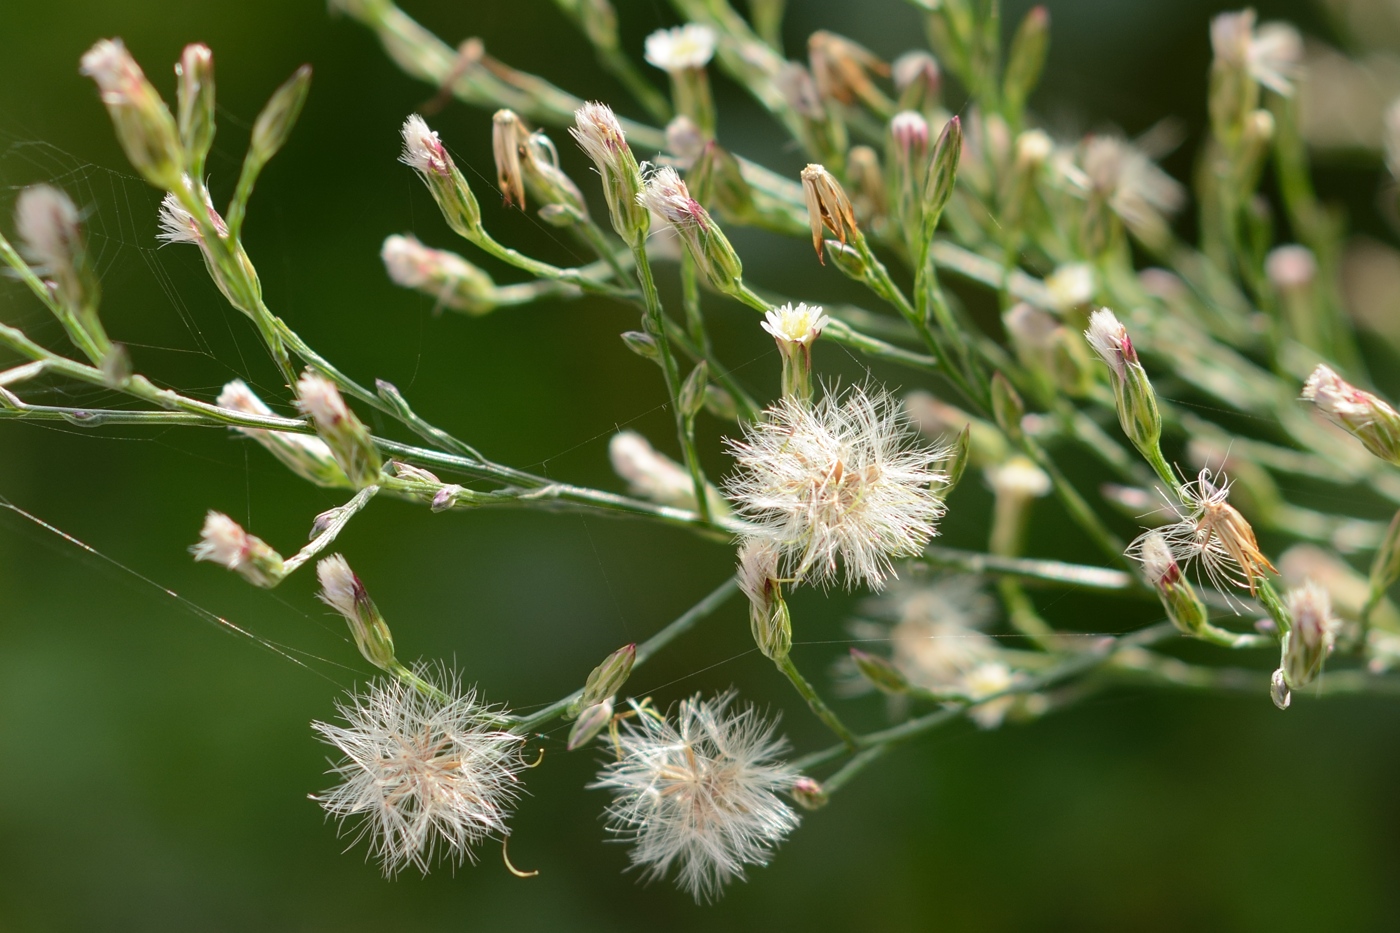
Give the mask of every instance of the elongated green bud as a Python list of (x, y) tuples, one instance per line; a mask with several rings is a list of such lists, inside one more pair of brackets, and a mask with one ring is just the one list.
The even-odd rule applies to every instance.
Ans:
[(1142, 454), (1150, 460), (1160, 459), (1161, 418), (1155, 394), (1126, 329), (1108, 309), (1100, 309), (1092, 314), (1085, 336), (1089, 344), (1108, 366), (1120, 424), (1125, 434)]
[(1025, 102), (1040, 79), (1049, 42), (1049, 13), (1045, 6), (1036, 6), (1031, 9), (1023, 19), (1010, 45), (1003, 83), (1003, 100), (1009, 114), (1019, 114), (1024, 110)]
[(756, 644), (764, 655), (775, 662), (782, 661), (790, 652), (792, 637), (790, 613), (782, 596), (779, 578), (780, 550), (771, 542), (755, 539), (744, 543), (739, 552), (738, 582), (740, 589), (749, 599), (751, 632)]
[(589, 103), (575, 112), (575, 125), (569, 132), (593, 162), (602, 178), (604, 192), (614, 230), (631, 248), (639, 247), (644, 241), (650, 223), (647, 209), (637, 200), (643, 186), (640, 168), (627, 142), (621, 126), (611, 108), (599, 103)]
[(193, 178), (203, 178), (205, 161), (215, 135), (215, 86), (212, 51), (202, 43), (186, 46), (175, 68), (177, 79), (177, 109), (179, 138), (184, 149), (186, 172)]
[(908, 692), (910, 685), (904, 675), (887, 659), (852, 647), (849, 651), (852, 660), (861, 675), (874, 686), (882, 692), (893, 695), (898, 695)]
[(934, 146), (924, 187), (924, 237), (930, 238), (953, 192), (963, 144), (960, 117), (954, 116), (945, 125)]
[(570, 729), (566, 745), (567, 751), (572, 751), (588, 743), (606, 727), (612, 718), (614, 709), (612, 698), (606, 698), (582, 710)]
[(687, 419), (693, 419), (703, 407), (706, 387), (708, 383), (708, 363), (702, 359), (686, 378), (678, 393), (677, 403), (682, 416)]
[(993, 374), (991, 382), (991, 401), (993, 414), (997, 424), (1007, 436), (1015, 440), (1022, 436), (1023, 430), (1021, 425), (1025, 412), (1025, 405), (1019, 394), (1006, 377), (999, 371)]
[(800, 806), (807, 810), (815, 810), (825, 806), (829, 801), (829, 796), (820, 783), (810, 777), (800, 776), (793, 781), (791, 796)]
[(359, 651), (366, 660), (383, 670), (390, 671), (397, 667), (391, 633), (385, 621), (357, 575), (352, 570), (343, 556), (336, 554), (317, 562), (317, 574), (321, 587), (318, 597), (344, 617)]
[(613, 652), (591, 671), (585, 683), (579, 704), (585, 707), (600, 703), (615, 696), (625, 684), (635, 663), (637, 647), (635, 643), (630, 643)]
[(1322, 414), (1362, 442), (1371, 453), (1393, 464), (1400, 465), (1400, 413), (1379, 397), (1349, 384), (1327, 366), (1319, 365), (1310, 376), (1303, 387), (1302, 398), (1315, 404)]
[(972, 437), (971, 424), (966, 424), (960, 431), (954, 443), (944, 467), (947, 478), (944, 489), (944, 495), (948, 494), (955, 488), (962, 477), (969, 462), (972, 446)]
[(271, 159), (284, 145), (297, 121), (309, 91), (312, 74), (311, 65), (301, 65), (290, 78), (275, 90), (255, 121), (251, 136), (249, 155), (265, 163)]
[(627, 331), (620, 335), (625, 345), (637, 355), (654, 362), (660, 362), (660, 351), (655, 339), (649, 334), (639, 331)]

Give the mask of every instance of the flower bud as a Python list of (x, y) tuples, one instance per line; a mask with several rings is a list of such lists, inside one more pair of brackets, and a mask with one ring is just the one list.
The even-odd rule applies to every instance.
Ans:
[(847, 154), (846, 167), (847, 177), (852, 187), (852, 205), (858, 223), (874, 230), (880, 230), (888, 210), (886, 202), (886, 181), (879, 156), (871, 146), (859, 145), (851, 148)]
[(570, 729), (565, 750), (572, 751), (588, 743), (600, 733), (609, 723), (613, 717), (614, 706), (611, 697), (583, 709)]
[(907, 679), (892, 662), (884, 658), (852, 647), (849, 652), (851, 658), (860, 674), (880, 691), (892, 695), (898, 695), (908, 692), (910, 685)]
[(945, 462), (943, 469), (947, 476), (943, 493), (945, 496), (955, 488), (965, 471), (970, 458), (972, 438), (971, 423), (962, 428), (949, 452), (948, 458)]
[(1323, 588), (1309, 581), (1301, 587), (1288, 591), (1285, 600), (1293, 625), (1283, 638), (1281, 669), (1288, 687), (1298, 689), (1312, 682), (1321, 671), (1326, 658), (1333, 648), (1340, 622), (1333, 613), (1329, 596)]
[(1400, 415), (1387, 403), (1375, 395), (1352, 386), (1325, 365), (1319, 365), (1306, 381), (1302, 393), (1302, 399), (1313, 402), (1323, 415), (1361, 441), (1371, 453), (1390, 463), (1400, 465)]
[[(319, 486), (342, 489), (351, 485), (326, 443), (318, 437), (295, 433), (252, 428), (236, 427), (236, 431), (258, 442), (293, 472)], [(216, 401), (219, 407), (246, 414), (273, 415), (272, 410), (256, 396), (242, 380), (233, 380), (224, 386)]]
[[(526, 190), (544, 205), (540, 210), (540, 216), (559, 226), (566, 226), (587, 218), (589, 214), (584, 197), (575, 183), (559, 166), (557, 149), (547, 135), (540, 131), (535, 131), (526, 137), (521, 155), (521, 164)], [(566, 223), (550, 219), (566, 217)]]
[(703, 146), (701, 153), (689, 175), (689, 186), (700, 203), (719, 211), (724, 215), (744, 222), (755, 214), (753, 190), (743, 177), (740, 164), (734, 156), (711, 140)]
[(791, 646), (791, 621), (789, 611), (782, 597), (779, 576), (780, 549), (772, 543), (758, 539), (751, 539), (743, 544), (739, 550), (738, 585), (750, 602), (751, 633), (761, 652), (775, 663), (787, 657)]
[(761, 327), (774, 338), (782, 357), (783, 372), (782, 379), (783, 395), (809, 401), (812, 395), (811, 364), (811, 347), (830, 320), (823, 312), (821, 307), (800, 303), (795, 307), (790, 303), (767, 312)]
[(677, 395), (677, 405), (681, 414), (685, 419), (690, 420), (696, 417), (703, 406), (705, 391), (708, 381), (708, 363), (704, 360), (700, 360), (683, 383)]
[(49, 282), (56, 300), (65, 310), (75, 313), (88, 309), (93, 316), (88, 324), (96, 325), (95, 313), (100, 285), (90, 267), (78, 209), (64, 192), (48, 185), (40, 184), (25, 188), (15, 203), (15, 224), (24, 257), (32, 264), (34, 272)]
[(297, 381), (297, 408), (310, 417), (321, 439), (325, 441), (348, 478), (357, 489), (378, 482), (382, 463), (367, 428), (347, 406), (335, 385), (326, 378), (309, 370)]
[(103, 40), (96, 43), (81, 59), (80, 73), (96, 82), (121, 144), (131, 164), (150, 184), (168, 191), (180, 184), (185, 161), (174, 118), (163, 100), (119, 39)]
[(994, 418), (997, 424), (1007, 436), (1015, 440), (1023, 435), (1022, 420), (1025, 414), (1025, 405), (1019, 394), (1006, 377), (999, 371), (993, 374), (991, 382), (991, 403)]
[(660, 352), (654, 337), (649, 334), (638, 331), (630, 331), (620, 334), (621, 338), (628, 348), (638, 355), (654, 362), (660, 362)]
[(839, 183), (822, 165), (809, 163), (802, 171), (801, 177), (814, 247), (820, 260), (825, 263), (822, 249), (823, 231), (828, 228), (844, 247), (848, 239), (859, 235), (852, 203)]
[(912, 51), (898, 57), (892, 65), (892, 79), (899, 96), (898, 104), (901, 109), (914, 110), (927, 113), (940, 104), (941, 76), (937, 61), (928, 52)]
[(674, 168), (663, 166), (653, 170), (637, 197), (638, 206), (663, 218), (676, 232), (684, 244), (690, 256), (716, 289), (726, 294), (735, 294), (742, 288), (742, 263), (727, 238), (702, 205), (691, 196), (687, 186), (679, 177)]
[(262, 540), (250, 534), (225, 514), (211, 510), (206, 516), (201, 532), (201, 540), (189, 548), (195, 560), (214, 562), (238, 573), (254, 585), (265, 588), (275, 587), (285, 575), (283, 557)]
[(613, 227), (625, 243), (634, 248), (643, 244), (649, 224), (649, 214), (638, 198), (643, 189), (640, 169), (627, 143), (621, 126), (611, 109), (602, 103), (588, 103), (575, 112), (575, 125), (569, 132), (593, 162), (601, 177)]
[(497, 175), (497, 186), (506, 207), (514, 206), (522, 210), (526, 207), (523, 173), (521, 165), (521, 150), (528, 133), (517, 115), (509, 109), (501, 109), (494, 114), (492, 141), (493, 154)]
[(1161, 419), (1154, 390), (1140, 362), (1126, 329), (1108, 309), (1099, 309), (1092, 314), (1085, 336), (1089, 344), (1108, 366), (1120, 425), (1127, 436), (1144, 456), (1152, 460), (1160, 456)]
[(621, 431), (609, 441), (609, 455), (614, 471), (627, 482), (631, 494), (661, 504), (690, 509), (695, 509), (694, 485), (690, 476), (683, 467), (654, 449), (643, 436), (633, 431)]
[(636, 658), (636, 644), (631, 643), (613, 652), (589, 674), (582, 692), (580, 704), (585, 707), (600, 703), (613, 697), (620, 691), (629, 677)]
[(712, 382), (706, 387), (703, 403), (705, 408), (713, 416), (723, 421), (733, 422), (738, 420), (738, 407), (733, 395), (722, 387)]
[(935, 145), (924, 186), (924, 236), (929, 239), (953, 192), (963, 145), (960, 117), (953, 116), (944, 127)]
[(1134, 555), (1142, 564), (1144, 575), (1157, 592), (1170, 621), (1185, 634), (1200, 637), (1209, 632), (1208, 613), (1189, 582), (1182, 574), (1165, 537), (1161, 532), (1152, 531), (1143, 536), (1136, 545)]
[(711, 26), (697, 23), (689, 23), (675, 28), (657, 30), (648, 36), (645, 43), (645, 58), (648, 63), (667, 72), (670, 78), (676, 111), (692, 119), (707, 136), (714, 133), (715, 113), (705, 68), (713, 56), (719, 36)]
[(301, 65), (291, 77), (275, 90), (256, 119), (252, 130), (248, 158), (258, 164), (266, 163), (282, 148), (296, 123), (309, 91), (312, 74), (311, 65)]
[(186, 173), (194, 178), (203, 178), (205, 161), (215, 135), (215, 84), (212, 52), (204, 44), (191, 44), (186, 46), (175, 68), (177, 79), (177, 106), (179, 138), (184, 150)]
[(824, 244), (827, 257), (831, 259), (836, 268), (846, 276), (856, 282), (866, 282), (870, 273), (870, 266), (856, 249), (848, 245), (844, 245), (835, 240), (825, 240)]
[(318, 561), (316, 569), (321, 588), (318, 598), (335, 610), (345, 618), (357, 647), (365, 659), (382, 670), (391, 671), (397, 667), (392, 637), (388, 626), (358, 577), (353, 572), (342, 555), (336, 554)]
[(429, 248), (411, 236), (391, 235), (385, 239), (380, 256), (391, 280), (399, 286), (413, 289), (433, 298), (439, 307), (445, 307), (475, 315), (486, 314), (498, 306), (496, 285), (487, 273), (453, 252)]
[(894, 212), (904, 232), (905, 241), (913, 249), (918, 249), (918, 238), (922, 232), (923, 189), (927, 176), (929, 145), (929, 127), (923, 116), (913, 111), (901, 111), (892, 118), (889, 127), (890, 196)]
[(417, 171), (432, 194), (449, 226), (465, 239), (475, 239), (481, 235), (481, 218), (479, 205), (469, 186), (441, 142), (437, 133), (431, 130), (421, 116), (413, 114), (403, 123), (402, 132), (404, 146), (400, 160)]
[(1003, 98), (1008, 111), (1014, 115), (1023, 112), (1027, 98), (1038, 82), (1044, 65), (1049, 38), (1049, 13), (1045, 6), (1039, 5), (1032, 8), (1023, 19), (1010, 44), (1003, 82)]
[(799, 776), (793, 782), (791, 790), (791, 796), (798, 805), (807, 810), (815, 810), (825, 806), (829, 801), (829, 797), (819, 782), (809, 777)]

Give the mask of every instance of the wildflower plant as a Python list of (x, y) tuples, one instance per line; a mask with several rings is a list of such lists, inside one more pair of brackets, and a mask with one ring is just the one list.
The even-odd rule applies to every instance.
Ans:
[[(931, 44), (888, 63), (853, 39), (819, 31), (793, 60), (781, 45), (781, 3), (752, 3), (748, 21), (724, 0), (672, 0), (683, 22), (624, 49), (607, 0), (558, 4), (636, 101), (590, 102), (492, 57), (477, 38), (454, 50), (389, 0), (332, 0), (332, 8), (373, 30), (398, 65), (450, 97), (488, 111), (497, 192), (455, 162), (450, 145), (422, 114), (404, 112), (400, 161), (423, 182), (459, 242), (450, 248), (389, 232), (380, 254), (388, 278), (441, 308), (479, 316), (546, 299), (609, 298), (638, 315), (624, 345), (657, 366), (656, 397), (673, 419), (673, 437), (618, 431), (606, 448), (622, 491), (592, 488), (505, 464), (421, 415), (395, 385), (350, 374), (311, 347), (268, 303), (241, 231), (260, 172), (288, 139), (310, 87), (310, 69), (297, 70), (259, 113), (229, 202), (216, 204), (206, 163), (217, 125), (211, 50), (191, 44), (179, 59), (173, 109), (119, 40), (99, 40), (82, 59), (134, 170), (161, 193), (158, 240), (197, 251), (219, 291), (260, 337), (283, 382), (265, 401), (236, 379), (211, 398), (155, 384), (106, 330), (79, 209), (55, 186), (24, 190), (0, 258), (60, 324), (71, 348), (55, 349), (1, 323), (0, 418), (106, 425), (218, 426), (254, 442), (297, 476), (344, 499), (313, 519), (309, 543), (287, 557), (219, 511), (209, 511), (192, 554), (270, 589), (315, 559), (322, 600), (346, 620), (351, 642), (380, 674), (340, 702), (340, 724), (316, 723), (339, 784), (313, 798), (392, 873), (471, 859), (484, 840), (508, 838), (534, 737), (599, 756), (609, 834), (631, 845), (631, 865), (706, 901), (769, 860), (799, 825), (797, 808), (817, 808), (893, 747), (964, 717), (987, 729), (1049, 713), (1112, 681), (1249, 691), (1286, 709), (1296, 694), (1394, 690), (1400, 615), (1386, 595), (1400, 573), (1400, 521), (1335, 514), (1288, 500), (1286, 478), (1300, 475), (1400, 505), (1400, 415), (1373, 390), (1336, 285), (1343, 230), (1313, 190), (1296, 111), (1303, 43), (1293, 27), (1231, 12), (1213, 22), (1208, 133), (1194, 181), (1197, 236), (1181, 233), (1187, 188), (1156, 164), (1152, 139), (1056, 138), (1026, 105), (1045, 59), (1051, 21), (1043, 6), (1030, 10), (1000, 50), (998, 3), (916, 0)], [(385, 496), (444, 512), (492, 507), (618, 515), (695, 533), (734, 553), (735, 575), (651, 638), (579, 667), (580, 687), (527, 715), (485, 704), (447, 668), (399, 659), (414, 639), (411, 619), (390, 623), (344, 555), (321, 556), (358, 513)], [(665, 705), (627, 692), (632, 672), (739, 592), (747, 598), (753, 640), (836, 741), (793, 758), (773, 719), (726, 692)], [(839, 586), (883, 594), (851, 627), (860, 645), (835, 665), (841, 695), (880, 690), (896, 723), (859, 732), (793, 658), (806, 626), (787, 596)], [(783, 174), (729, 151), (709, 81), (718, 72), (743, 85), (801, 152), (806, 168)], [(739, 227), (812, 241), (810, 294), (779, 295), (725, 232)], [(1039, 590), (1057, 586), (1144, 600), (1164, 621), (1126, 634), (1105, 614), (1072, 631), (1047, 620)], [(585, 265), (559, 267), (499, 242), (491, 231), (503, 210), (533, 211), (597, 256)], [(772, 337), (770, 399), (715, 350), (720, 326)], [(1097, 564), (1027, 553), (1027, 525), (1037, 513), (1101, 553)], [(129, 404), (80, 409), (30, 401), (40, 376), (120, 394)], [(986, 527), (985, 550), (953, 549), (936, 543), (944, 515), (966, 509)], [(836, 346), (870, 365), (866, 380), (844, 385), (823, 369)], [(1172, 643), (1185, 637), (1246, 659), (1238, 664), (1175, 658)], [(815, 294), (836, 275), (868, 291), (868, 309)], [(472, 262), (479, 251), (521, 274), (503, 285)], [(987, 515), (963, 489), (979, 473), (993, 500)], [(1275, 224), (1260, 185), (1269, 171), (1283, 195)], [(681, 300), (667, 303), (656, 280), (675, 264)], [(973, 299), (998, 308), (1000, 328), (969, 310)], [(707, 445), (699, 424), (720, 425), (724, 444)], [(725, 304), (745, 308), (746, 320), (708, 313)], [(1279, 666), (1256, 664), (1258, 649), (1278, 651)], [(666, 95), (635, 59), (665, 73)]]

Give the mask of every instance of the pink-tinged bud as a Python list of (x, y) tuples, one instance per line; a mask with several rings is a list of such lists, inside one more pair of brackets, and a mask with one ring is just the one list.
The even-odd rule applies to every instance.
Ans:
[(177, 108), (179, 137), (185, 152), (187, 174), (195, 178), (203, 177), (204, 164), (215, 135), (215, 87), (212, 51), (205, 45), (196, 43), (186, 46), (175, 68), (177, 79)]
[(456, 167), (436, 132), (431, 130), (421, 116), (414, 114), (408, 117), (402, 127), (403, 149), (399, 160), (417, 171), (429, 189), (448, 223), (454, 231), (468, 239), (479, 237), (481, 230), (481, 218), (479, 205), (464, 177)]
[(612, 699), (608, 698), (583, 709), (572, 726), (567, 739), (566, 750), (572, 751), (588, 743), (600, 733), (609, 723), (613, 717), (614, 705)]
[(924, 117), (915, 111), (906, 110), (895, 114), (889, 123), (891, 136), (896, 148), (895, 150), (902, 158), (920, 161), (927, 152), (929, 141), (929, 126)]
[(285, 574), (282, 556), (262, 540), (248, 533), (236, 522), (222, 512), (209, 511), (201, 531), (201, 540), (190, 548), (195, 560), (213, 562), (238, 573), (254, 585), (265, 588), (275, 587)]
[(751, 633), (761, 652), (771, 660), (780, 661), (787, 657), (790, 651), (792, 634), (790, 614), (781, 593), (780, 572), (781, 551), (774, 543), (760, 539), (751, 539), (740, 546), (737, 574), (739, 588), (749, 600)]
[(1309, 581), (1304, 586), (1289, 591), (1286, 595), (1286, 605), (1292, 620), (1292, 628), (1284, 635), (1281, 667), (1287, 687), (1298, 689), (1312, 682), (1321, 671), (1327, 656), (1331, 653), (1341, 623), (1333, 613), (1330, 599), (1325, 589)]
[(95, 309), (99, 286), (87, 263), (87, 255), (78, 209), (64, 192), (51, 186), (40, 184), (25, 188), (16, 201), (15, 223), (23, 254), (32, 265), (35, 273), (49, 281), (59, 303), (72, 312), (86, 307)]
[(455, 253), (429, 248), (411, 236), (390, 235), (381, 248), (381, 258), (391, 280), (399, 286), (413, 289), (431, 297), (441, 306), (475, 315), (487, 314), (499, 305), (496, 284), (486, 272)]
[(702, 205), (692, 197), (686, 184), (671, 166), (662, 166), (651, 171), (642, 190), (636, 196), (638, 206), (662, 218), (675, 230), (693, 260), (717, 290), (727, 294), (734, 294), (742, 289), (742, 263), (727, 238)]
[(814, 779), (804, 776), (799, 776), (792, 782), (791, 795), (797, 804), (807, 810), (815, 810), (825, 806), (829, 802), (829, 798), (821, 784)]
[(912, 51), (898, 57), (892, 65), (891, 73), (894, 85), (899, 95), (899, 106), (905, 109), (924, 111), (930, 110), (939, 104), (941, 85), (941, 75), (937, 61), (930, 54), (920, 51)]
[(1150, 460), (1160, 457), (1161, 418), (1155, 394), (1126, 329), (1108, 309), (1099, 309), (1092, 314), (1085, 336), (1090, 346), (1109, 367), (1116, 408), (1123, 431), (1142, 454)]
[[(293, 472), (319, 486), (338, 488), (350, 486), (350, 482), (336, 461), (328, 445), (318, 437), (295, 433), (252, 428), (236, 427), (236, 431), (258, 442)], [(273, 415), (272, 410), (241, 380), (234, 380), (224, 386), (216, 401), (219, 407), (246, 414)]]
[(1376, 456), (1391, 463), (1400, 465), (1400, 415), (1385, 401), (1348, 383), (1327, 366), (1319, 365), (1309, 377), (1303, 388), (1302, 399), (1313, 402), (1325, 417), (1357, 438)]
[(120, 39), (103, 40), (96, 43), (81, 59), (80, 74), (93, 79), (98, 86), (120, 142), (130, 162), (147, 181), (158, 188), (169, 190), (179, 185), (185, 161), (174, 118), (159, 94), (147, 79)]
[(394, 670), (397, 666), (391, 633), (385, 621), (357, 575), (355, 575), (342, 555), (336, 554), (318, 561), (316, 569), (321, 588), (318, 597), (345, 618), (357, 647), (366, 660), (383, 670)]
[(333, 382), (309, 370), (297, 382), (297, 407), (312, 420), (318, 434), (329, 447), (354, 487), (361, 488), (378, 482), (382, 463), (367, 428), (349, 408)]
[(1157, 592), (1168, 617), (1179, 630), (1186, 634), (1198, 637), (1211, 637), (1217, 633), (1208, 623), (1208, 612), (1191, 585), (1184, 577), (1165, 536), (1160, 531), (1149, 531), (1134, 542), (1128, 554), (1141, 562), (1144, 576)]
[(605, 197), (614, 229), (625, 242), (634, 248), (643, 243), (649, 226), (649, 215), (638, 199), (642, 191), (642, 180), (640, 168), (626, 140), (624, 132), (612, 109), (601, 103), (587, 103), (575, 112), (575, 125), (569, 132), (593, 162), (602, 178)]
[(666, 128), (667, 149), (675, 162), (680, 168), (688, 170), (703, 153), (707, 142), (705, 135), (692, 119), (681, 114), (669, 122)]

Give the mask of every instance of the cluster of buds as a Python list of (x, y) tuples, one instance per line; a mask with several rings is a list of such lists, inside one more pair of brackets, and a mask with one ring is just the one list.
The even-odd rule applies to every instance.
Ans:
[(262, 540), (248, 533), (236, 522), (225, 514), (211, 510), (207, 515), (201, 531), (200, 541), (190, 547), (194, 560), (213, 562), (238, 573), (255, 586), (273, 588), (282, 580), (286, 573), (282, 556)]
[(733, 295), (743, 291), (741, 260), (725, 235), (702, 205), (692, 197), (686, 184), (671, 166), (654, 167), (636, 197), (637, 207), (657, 215), (676, 231), (691, 258), (716, 289), (725, 294)]
[(1085, 336), (1090, 346), (1108, 366), (1119, 422), (1124, 432), (1140, 452), (1150, 460), (1160, 459), (1161, 418), (1154, 391), (1126, 329), (1109, 309), (1096, 310), (1091, 316)]
[(1326, 365), (1319, 365), (1308, 378), (1303, 388), (1302, 398), (1315, 404), (1320, 413), (1358, 439), (1374, 455), (1390, 463), (1400, 465), (1400, 413), (1379, 397), (1349, 384)]
[(343, 556), (336, 554), (318, 561), (316, 569), (321, 589), (317, 597), (346, 619), (353, 639), (362, 656), (373, 665), (388, 672), (397, 672), (401, 667), (396, 659), (392, 636), (385, 620), (359, 578), (351, 569)]
[(449, 155), (436, 132), (431, 130), (421, 116), (413, 113), (404, 123), (402, 129), (403, 149), (400, 160), (417, 171), (434, 198), (449, 226), (460, 235), (470, 240), (478, 239), (482, 235), (481, 216), (479, 205), (466, 180)]
[(705, 136), (713, 136), (715, 129), (715, 109), (705, 69), (714, 54), (719, 36), (711, 26), (695, 23), (689, 23), (675, 28), (658, 30), (649, 35), (645, 42), (645, 58), (648, 63), (668, 73), (677, 113), (693, 121)]
[(636, 661), (637, 647), (633, 642), (613, 652), (591, 671), (579, 696), (565, 713), (575, 719), (567, 740), (567, 749), (571, 751), (588, 743), (613, 719), (615, 696), (625, 684)]
[(831, 321), (819, 306), (809, 306), (802, 302), (795, 306), (790, 303), (767, 312), (761, 327), (774, 338), (782, 358), (782, 390), (784, 395), (806, 402), (812, 398), (811, 347)]
[(368, 429), (348, 407), (333, 382), (309, 370), (297, 382), (297, 408), (310, 417), (319, 437), (325, 442), (352, 485), (358, 489), (379, 482), (382, 463)]
[(788, 656), (792, 641), (792, 633), (790, 613), (781, 592), (780, 564), (782, 556), (781, 549), (771, 541), (751, 538), (740, 547), (737, 577), (740, 589), (749, 600), (751, 632), (755, 642), (764, 656), (778, 663)]
[(650, 220), (648, 211), (640, 200), (643, 184), (640, 168), (627, 142), (622, 128), (611, 108), (601, 103), (589, 103), (575, 112), (575, 125), (569, 132), (593, 162), (601, 177), (605, 196), (614, 230), (630, 247), (637, 248), (644, 244)]

